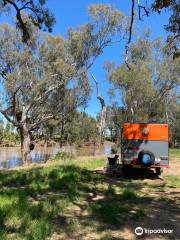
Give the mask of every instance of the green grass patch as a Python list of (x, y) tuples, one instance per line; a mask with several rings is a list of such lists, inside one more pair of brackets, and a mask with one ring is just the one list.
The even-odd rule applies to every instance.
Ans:
[(142, 218), (146, 216), (145, 212), (144, 207), (139, 207), (136, 212), (135, 217), (137, 219)]
[(92, 159), (94, 158), (90, 159), (82, 158), (82, 159), (80, 158), (73, 160), (66, 164), (77, 166), (83, 168), (85, 168), (89, 170), (94, 170), (99, 167), (105, 167), (106, 163), (105, 158), (101, 157), (103, 158)]
[[(113, 225), (118, 228), (124, 224), (127, 219), (143, 218), (145, 214), (143, 203), (147, 204), (151, 199), (141, 195), (141, 191), (144, 186), (140, 180), (135, 180), (125, 179), (116, 184), (106, 175), (97, 173), (94, 169), (105, 165), (105, 158), (91, 159), (80, 158), (75, 160), (56, 162), (57, 161), (48, 162), (47, 165), (31, 168), (7, 171), (0, 171), (0, 239), (11, 239), (11, 235), (15, 239), (24, 239), (31, 240), (46, 239), (51, 236), (53, 232), (59, 232), (64, 234), (68, 233), (70, 238), (74, 239), (73, 234), (89, 226), (93, 229), (98, 232), (99, 227), (105, 224), (109, 230)], [(86, 215), (81, 215), (81, 211), (85, 211)]]
[(133, 189), (127, 188), (123, 190), (122, 196), (121, 196), (123, 200), (133, 200), (137, 199), (137, 194), (136, 193)]
[[(84, 166), (79, 168), (80, 160), (75, 161), (71, 165), (68, 163), (64, 164), (50, 164), (44, 167), (37, 167), (28, 169), (24, 169), (0, 172), (0, 230), (0, 239), (7, 239), (12, 233), (15, 239), (25, 239), (30, 240), (45, 239), (53, 232), (56, 227), (56, 224), (52, 224), (59, 215), (63, 215), (66, 210), (72, 205), (85, 200), (88, 194), (94, 187), (96, 183), (100, 183), (104, 180), (105, 176), (93, 172), (87, 169), (93, 169), (104, 161), (100, 160), (86, 161), (82, 164)], [(75, 231), (79, 225), (78, 219), (72, 217), (67, 220), (62, 227), (62, 229), (66, 229), (69, 233)]]
[(90, 211), (93, 216), (97, 217), (105, 223), (110, 224), (116, 224), (120, 223), (127, 218), (129, 210), (128, 206), (122, 205), (116, 201), (104, 199), (100, 200), (99, 200), (91, 205), (90, 207)]
[(180, 158), (180, 148), (173, 148), (175, 149), (170, 149), (170, 153), (169, 151), (170, 154), (170, 157), (173, 157)]
[(105, 192), (103, 197), (94, 202), (91, 203), (89, 209), (90, 213), (95, 217), (96, 217), (106, 224), (112, 224), (114, 225), (121, 224), (127, 219), (132, 217), (132, 218), (136, 217), (140, 218), (145, 216), (145, 214), (142, 208), (138, 206), (134, 212), (134, 200), (136, 205), (137, 203), (138, 197), (137, 193), (134, 192), (133, 189), (128, 188), (122, 189), (121, 193), (119, 195), (118, 187), (117, 187), (110, 185)]
[(169, 175), (165, 177), (165, 178), (167, 182), (167, 186), (169, 187), (176, 188), (180, 188), (180, 176)]

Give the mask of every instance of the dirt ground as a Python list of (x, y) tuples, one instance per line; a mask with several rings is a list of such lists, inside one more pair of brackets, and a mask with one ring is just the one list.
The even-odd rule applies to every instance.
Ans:
[[(123, 231), (122, 230), (118, 237), (118, 232), (114, 239), (125, 239), (129, 240), (140, 239), (152, 239), (156, 240), (161, 239), (172, 239), (176, 240), (180, 239), (180, 186), (179, 188), (180, 182), (180, 178), (176, 179), (176, 175), (178, 178), (180, 175), (180, 158), (174, 158), (170, 160), (170, 168), (164, 168), (163, 172), (159, 178), (152, 178), (148, 175), (143, 176), (142, 182), (146, 183), (146, 187), (144, 187), (142, 191), (147, 194), (148, 197), (152, 197), (153, 201), (149, 202), (151, 203), (146, 202), (146, 217), (135, 221), (129, 220), (126, 224)], [(140, 236), (136, 236), (133, 231), (136, 226), (149, 229), (172, 229), (174, 233), (164, 234), (144, 234)], [(150, 190), (148, 186), (152, 186)]]
[(170, 160), (170, 168), (165, 169), (163, 172), (162, 177), (165, 176), (169, 175), (169, 174), (177, 176), (180, 176), (180, 158), (175, 157), (171, 159)]

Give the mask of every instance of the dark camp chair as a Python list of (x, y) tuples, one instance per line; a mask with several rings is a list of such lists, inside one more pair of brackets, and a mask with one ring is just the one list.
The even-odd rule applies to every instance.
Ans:
[(115, 166), (118, 162), (119, 154), (118, 156), (116, 153), (114, 157), (108, 157), (108, 160), (109, 166)]

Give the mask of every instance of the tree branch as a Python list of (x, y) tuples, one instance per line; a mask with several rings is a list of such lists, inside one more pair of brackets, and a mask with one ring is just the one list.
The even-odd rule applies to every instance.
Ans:
[(13, 0), (5, 0), (6, 2), (10, 4), (15, 8), (16, 12), (16, 17), (19, 23), (21, 30), (22, 28), (23, 38), (24, 42), (28, 42), (27, 41), (30, 37), (30, 35), (22, 18), (21, 14), (21, 10)]
[(0, 109), (0, 113), (7, 119), (7, 121), (11, 122), (14, 126), (18, 126), (18, 124), (12, 119), (8, 116), (8, 111), (9, 111), (14, 107), (11, 106), (5, 110)]
[(104, 106), (105, 108), (105, 102), (100, 93), (99, 86), (99, 84), (94, 75), (92, 73), (92, 76), (96, 84), (97, 96), (98, 100), (100, 101), (102, 109)]
[(47, 98), (49, 93), (59, 88), (59, 87), (63, 87), (65, 85), (63, 84), (59, 85), (58, 85), (51, 87), (42, 94), (42, 95), (37, 98), (36, 98), (33, 100), (32, 101), (26, 108), (26, 113), (28, 113), (28, 111), (32, 108), (35, 103), (41, 100), (44, 100), (44, 102)]
[(148, 18), (150, 11), (147, 9), (148, 8), (140, 4), (140, 0), (138, 0), (138, 16), (139, 20), (143, 21), (142, 20), (141, 15), (141, 9), (143, 9), (145, 13), (145, 14)]
[(12, 98), (12, 102), (13, 114), (15, 117), (16, 107), (16, 95), (20, 89), (21, 89), (22, 85), (18, 87), (13, 94)]
[(93, 74), (91, 74), (91, 75), (94, 80), (96, 85), (97, 95), (98, 97), (100, 95), (99, 91), (98, 82)]
[(131, 14), (131, 18), (129, 30), (129, 35), (128, 40), (126, 44), (125, 49), (126, 50), (125, 53), (125, 63), (129, 70), (131, 70), (130, 66), (128, 62), (128, 56), (129, 44), (131, 43), (132, 35), (132, 30), (134, 21), (134, 17), (135, 13), (134, 12), (135, 2), (136, 1), (132, 0)]
[(134, 14), (135, 16), (134, 9), (135, 5), (134, 0), (132, 0), (131, 14), (131, 18), (129, 32), (129, 37), (127, 43), (127, 45), (129, 45), (131, 41), (132, 35), (132, 31), (134, 20)]
[(28, 1), (30, 2), (25, 3), (22, 8), (19, 9), (19, 11), (22, 11), (24, 9), (29, 8), (28, 5), (33, 3), (31, 2), (33, 1)]
[(54, 116), (53, 115), (49, 115), (49, 116), (44, 117), (36, 123), (34, 124), (30, 127), (30, 131), (34, 130), (41, 124), (49, 120), (54, 118)]

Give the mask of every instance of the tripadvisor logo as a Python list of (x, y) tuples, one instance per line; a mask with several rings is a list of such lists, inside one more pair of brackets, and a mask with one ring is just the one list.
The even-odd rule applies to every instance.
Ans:
[(141, 227), (136, 227), (135, 230), (135, 234), (139, 236), (143, 234), (143, 233), (146, 234), (169, 234), (173, 233), (174, 230), (170, 229), (164, 229), (166, 228), (160, 229), (150, 229), (144, 228), (144, 229)]
[(136, 227), (135, 232), (136, 236), (137, 234), (138, 236), (143, 234), (143, 228), (141, 227)]

